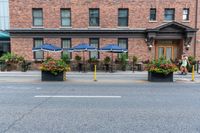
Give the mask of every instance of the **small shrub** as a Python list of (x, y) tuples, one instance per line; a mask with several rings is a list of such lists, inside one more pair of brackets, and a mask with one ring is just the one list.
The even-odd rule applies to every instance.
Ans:
[(133, 55), (132, 60), (135, 65), (138, 59), (136, 56), (134, 56)]
[(104, 62), (105, 64), (109, 64), (111, 60), (112, 59), (108, 56), (104, 58)]
[(81, 61), (82, 58), (78, 55), (77, 56), (76, 54), (75, 59), (77, 62)]
[(40, 69), (43, 71), (48, 71), (55, 75), (56, 75), (60, 72), (67, 71), (71, 70), (70, 69), (69, 65), (68, 65), (62, 60), (49, 59), (45, 61), (44, 61), (41, 66)]
[(67, 55), (69, 54), (63, 53), (61, 58), (66, 64), (70, 64), (70, 57)]
[(167, 75), (168, 74), (172, 72), (174, 72), (178, 71), (178, 69), (176, 65), (172, 63), (171, 62), (171, 61), (165, 59), (165, 58), (162, 57), (157, 60), (154, 60), (149, 63), (146, 68), (147, 68), (148, 71), (151, 72), (159, 73)]

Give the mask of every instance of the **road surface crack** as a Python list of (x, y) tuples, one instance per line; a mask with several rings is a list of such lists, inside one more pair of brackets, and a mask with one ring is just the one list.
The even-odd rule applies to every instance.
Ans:
[[(25, 113), (20, 117), (12, 122), (3, 132), (4, 133), (5, 133), (11, 129), (16, 123), (20, 121), (24, 118), (29, 115), (36, 109), (47, 102), (48, 100), (52, 98), (53, 97), (49, 97), (47, 98), (32, 108), (26, 113)], [(63, 84), (63, 87), (59, 89), (58, 89), (53, 93), (56, 94), (62, 90), (64, 86)]]

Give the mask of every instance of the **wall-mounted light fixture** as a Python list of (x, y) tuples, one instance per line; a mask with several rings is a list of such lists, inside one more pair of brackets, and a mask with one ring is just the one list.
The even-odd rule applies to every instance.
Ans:
[(148, 45), (148, 49), (151, 50), (152, 49), (152, 45)]
[(187, 45), (186, 48), (186, 50), (189, 50), (190, 46), (191, 45)]

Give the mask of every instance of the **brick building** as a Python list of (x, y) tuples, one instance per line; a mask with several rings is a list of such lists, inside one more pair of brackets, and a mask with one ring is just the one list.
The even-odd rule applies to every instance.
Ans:
[[(198, 27), (200, 23), (198, 16), (199, 9), (198, 0), (41, 0), (28, 0), (24, 1), (18, 0), (9, 0), (10, 14), (10, 19), (11, 51), (24, 57), (29, 60), (39, 60), (45, 58), (45, 54), (41, 52), (32, 53), (32, 47), (40, 45), (44, 43), (49, 43), (66, 48), (72, 47), (82, 42), (87, 43), (99, 48), (111, 43), (118, 44), (122, 47), (128, 49), (128, 55), (130, 58), (134, 55), (138, 57), (141, 60), (156, 58), (163, 55), (169, 58), (175, 59), (180, 57), (183, 51), (200, 59), (200, 33), (198, 33)], [(96, 57), (103, 59), (107, 53), (96, 53), (87, 54), (87, 58), (92, 57)], [(61, 54), (57, 53), (52, 55), (59, 58)], [(73, 53), (71, 58), (73, 58), (77, 53)]]

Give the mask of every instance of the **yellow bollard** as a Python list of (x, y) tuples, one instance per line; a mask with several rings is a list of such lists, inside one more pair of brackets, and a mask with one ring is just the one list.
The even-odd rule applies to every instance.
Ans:
[(96, 65), (94, 65), (94, 81), (97, 81), (96, 76)]
[(194, 65), (192, 67), (192, 81), (196, 80), (195, 79), (195, 76)]

